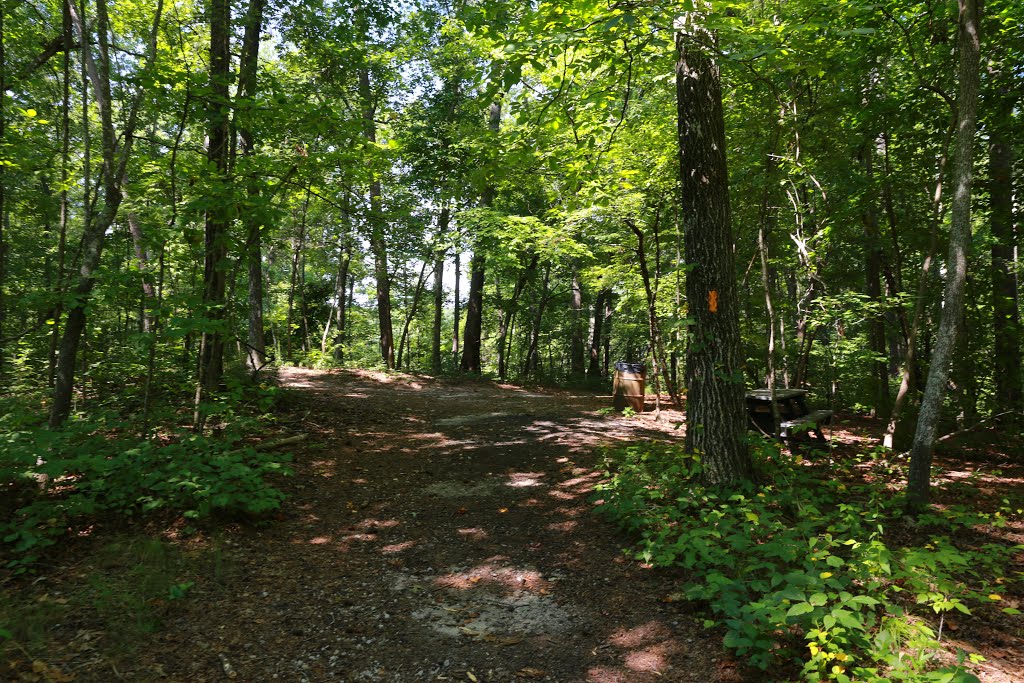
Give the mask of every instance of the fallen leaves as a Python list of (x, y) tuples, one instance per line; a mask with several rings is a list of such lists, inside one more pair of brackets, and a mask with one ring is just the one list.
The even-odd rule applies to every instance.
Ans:
[(532, 667), (525, 667), (515, 672), (515, 676), (521, 678), (531, 678), (536, 679), (545, 677), (547, 674), (545, 670)]

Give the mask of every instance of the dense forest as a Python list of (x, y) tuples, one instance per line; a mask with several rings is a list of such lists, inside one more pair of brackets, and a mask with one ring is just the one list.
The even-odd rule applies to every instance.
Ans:
[(806, 388), (827, 409), (878, 419), (880, 452), (910, 456), (905, 509), (922, 513), (931, 497), (932, 451), (938, 437), (1000, 422), (1013, 434), (1024, 407), (1019, 296), (1024, 74), (1024, 6), (1015, 0), (722, 2), (423, 0), (3, 0), (0, 15), (0, 482), (9, 493), (2, 522), (9, 571), (24, 574), (79, 520), (109, 511), (175, 509), (196, 520), (222, 509), (257, 515), (277, 508), (284, 494), (261, 483), (284, 465), (246, 441), (275, 420), (275, 367), (360, 368), (608, 392), (617, 361), (644, 362), (657, 409), (686, 409), (686, 450), (704, 458), (697, 480), (710, 487), (765, 479), (748, 446), (745, 389)]

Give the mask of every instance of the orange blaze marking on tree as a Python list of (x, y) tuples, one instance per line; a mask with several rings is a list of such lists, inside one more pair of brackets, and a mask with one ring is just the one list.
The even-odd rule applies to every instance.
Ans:
[(718, 294), (717, 290), (710, 290), (708, 297), (708, 303), (710, 312), (717, 313), (718, 305)]

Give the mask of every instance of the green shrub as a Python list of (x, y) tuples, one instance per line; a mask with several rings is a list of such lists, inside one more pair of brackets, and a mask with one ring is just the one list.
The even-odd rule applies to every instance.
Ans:
[(0, 485), (19, 495), (9, 515), (0, 524), (0, 536), (12, 557), (7, 564), (22, 570), (36, 560), (40, 551), (81, 521), (100, 514), (130, 517), (159, 510), (173, 511), (195, 520), (217, 513), (258, 516), (278, 508), (285, 495), (266, 480), (269, 475), (290, 473), (284, 464), (289, 457), (239, 446), (240, 433), (235, 432), (211, 438), (184, 431), (158, 441), (121, 436), (115, 424), (78, 421), (59, 431), (41, 427), (16, 429), (0, 432)]
[[(895, 547), (887, 537), (887, 529), (904, 522), (893, 493), (882, 483), (851, 485), (841, 476), (826, 477), (783, 456), (773, 443), (757, 443), (757, 466), (765, 486), (749, 484), (729, 489), (710, 489), (699, 484), (700, 458), (671, 445), (651, 443), (608, 452), (606, 480), (598, 488), (599, 510), (641, 538), (634, 556), (654, 565), (686, 568), (693, 578), (682, 590), (681, 597), (706, 603), (712, 615), (725, 629), (725, 644), (761, 670), (791, 662), (800, 666), (805, 681), (974, 681), (963, 665), (933, 669), (929, 660), (939, 645), (937, 633), (925, 621), (953, 610), (968, 613), (972, 604), (991, 602), (986, 577), (997, 577), (1013, 549), (993, 543), (974, 550), (957, 547), (948, 534), (962, 524), (1005, 523), (1005, 517), (957, 510), (936, 513), (918, 520), (916, 530), (928, 537), (920, 546)], [(888, 466), (876, 453), (865, 457)]]

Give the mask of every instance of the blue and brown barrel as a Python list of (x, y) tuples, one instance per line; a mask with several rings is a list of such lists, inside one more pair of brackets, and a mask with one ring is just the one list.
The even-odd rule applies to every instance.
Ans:
[(644, 412), (646, 368), (643, 363), (633, 363), (621, 361), (615, 363), (615, 371), (613, 381), (613, 406), (618, 411), (624, 410), (627, 406), (637, 413)]

